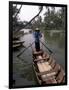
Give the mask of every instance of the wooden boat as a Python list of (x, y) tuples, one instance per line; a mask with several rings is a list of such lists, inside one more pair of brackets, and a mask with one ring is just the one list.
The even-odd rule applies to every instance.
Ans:
[(14, 43), (13, 48), (17, 48), (21, 46), (21, 44), (15, 44)]
[(12, 44), (21, 44), (21, 45), (26, 41), (22, 41), (16, 40), (12, 42), (14, 43)]
[(16, 49), (22, 46), (23, 46), (23, 44), (25, 41), (13, 40), (13, 48)]
[(47, 54), (49, 53), (43, 52), (41, 49), (38, 53), (36, 50), (33, 50), (32, 54), (33, 52), (33, 65), (34, 69), (38, 82), (40, 85), (53, 84), (61, 84), (65, 82), (65, 73), (62, 67), (58, 64), (57, 64), (52, 55)]
[(19, 40), (19, 37), (13, 37), (14, 42), (15, 40)]

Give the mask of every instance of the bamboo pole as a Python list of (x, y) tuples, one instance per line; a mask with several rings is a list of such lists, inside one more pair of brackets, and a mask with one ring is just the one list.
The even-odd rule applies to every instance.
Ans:
[(17, 55), (17, 57), (18, 57), (30, 47), (33, 46), (31, 45), (35, 43), (33, 41), (32, 44), (31, 44), (26, 48)]

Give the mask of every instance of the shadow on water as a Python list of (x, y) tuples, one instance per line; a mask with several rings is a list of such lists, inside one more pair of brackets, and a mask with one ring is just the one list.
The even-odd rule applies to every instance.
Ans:
[(21, 46), (17, 48), (18, 47), (13, 48), (13, 52), (15, 52), (19, 51), (23, 48), (27, 48), (23, 45), (21, 45)]

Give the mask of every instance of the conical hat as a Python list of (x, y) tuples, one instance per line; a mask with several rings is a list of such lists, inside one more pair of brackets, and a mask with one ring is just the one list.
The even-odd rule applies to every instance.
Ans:
[(34, 30), (39, 31), (39, 28), (37, 28)]

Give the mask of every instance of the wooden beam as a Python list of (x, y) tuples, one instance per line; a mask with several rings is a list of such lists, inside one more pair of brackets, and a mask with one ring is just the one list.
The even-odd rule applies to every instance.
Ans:
[(22, 7), (22, 5), (21, 5), (16, 14), (14, 18), (16, 18), (16, 17), (20, 11)]
[(50, 71), (46, 71), (38, 73), (37, 75), (39, 76), (47, 74), (54, 72), (57, 74), (60, 69), (60, 67), (57, 63), (56, 65), (53, 70), (52, 68)]
[(50, 71), (46, 71), (38, 73), (36, 74), (39, 76), (48, 74), (56, 72), (55, 73), (56, 76), (57, 72), (58, 71), (52, 70)]
[[(37, 15), (32, 18), (23, 28), (24, 28), (30, 24), (38, 15), (39, 17), (39, 15), (43, 9), (43, 5)], [(21, 30), (18, 29), (18, 30), (14, 32), (16, 33)], [(20, 8), (21, 10), (22, 5)], [(19, 12), (19, 11), (18, 10), (18, 12)]]
[(39, 61), (43, 60), (41, 61), (46, 60), (47, 60), (47, 58), (43, 58), (41, 59), (37, 59), (33, 60), (36, 62)]

